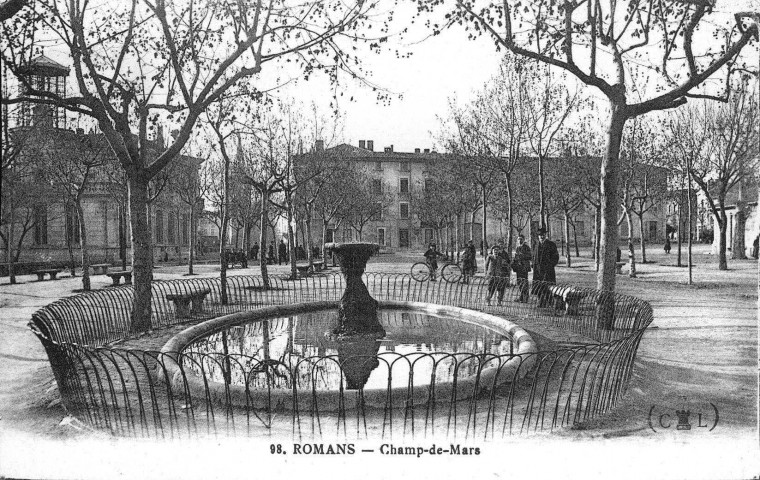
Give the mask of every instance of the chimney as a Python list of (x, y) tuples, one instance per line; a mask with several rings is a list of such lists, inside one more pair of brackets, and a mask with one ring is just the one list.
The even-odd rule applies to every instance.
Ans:
[(374, 141), (372, 140), (367, 140), (367, 149), (370, 151), (374, 151)]
[(426, 148), (425, 150), (424, 148), (424, 153), (429, 153), (432, 151), (428, 148)]
[(359, 140), (359, 148), (364, 149), (366, 149), (365, 144), (365, 140)]
[(420, 148), (415, 148), (414, 151), (414, 153), (418, 154), (422, 152), (421, 151)]
[(387, 153), (393, 153), (393, 145), (391, 145), (387, 147), (384, 147), (384, 152)]
[(316, 140), (315, 145), (315, 149), (317, 152), (321, 152), (324, 151), (324, 140)]

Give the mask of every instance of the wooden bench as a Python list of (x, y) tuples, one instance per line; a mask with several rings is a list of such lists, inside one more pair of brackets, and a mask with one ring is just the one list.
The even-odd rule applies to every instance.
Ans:
[(622, 267), (628, 263), (626, 262), (616, 262), (616, 266), (615, 270), (616, 274), (622, 274)]
[(574, 287), (568, 286), (549, 285), (548, 287), (550, 294), (555, 298), (555, 309), (559, 310), (564, 309), (567, 315), (578, 315), (578, 308), (581, 300), (586, 297), (587, 293)]
[(107, 274), (108, 272), (108, 268), (112, 265), (107, 263), (105, 264), (94, 264), (90, 265), (93, 269), (93, 273), (96, 275), (103, 274)]
[(115, 271), (111, 273), (106, 273), (112, 280), (114, 286), (120, 285), (120, 281), (123, 276), (126, 286), (132, 283), (132, 271)]
[(37, 275), (38, 279), (38, 281), (42, 281), (46, 278), (44, 278), (45, 274), (49, 275), (51, 280), (56, 280), (57, 278), (57, 274), (61, 272), (63, 270), (59, 269), (42, 269), (32, 272)]
[(198, 291), (185, 293), (169, 294), (165, 295), (167, 299), (174, 302), (176, 309), (176, 317), (181, 318), (188, 317), (192, 314), (202, 313), (203, 309), (202, 305), (205, 298), (210, 292), (210, 289), (204, 289)]
[[(296, 264), (296, 268), (299, 273), (304, 276), (308, 275), (310, 273), (308, 264)], [(318, 272), (324, 270), (324, 262), (320, 261), (316, 261), (312, 263), (312, 272)]]

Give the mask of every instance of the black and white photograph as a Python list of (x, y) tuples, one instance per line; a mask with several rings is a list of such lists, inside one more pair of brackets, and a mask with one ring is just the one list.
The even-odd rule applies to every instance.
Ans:
[(760, 0), (0, 0), (2, 182), (0, 204), (0, 479), (181, 479), (342, 478), (725, 479), (760, 478), (759, 380)]

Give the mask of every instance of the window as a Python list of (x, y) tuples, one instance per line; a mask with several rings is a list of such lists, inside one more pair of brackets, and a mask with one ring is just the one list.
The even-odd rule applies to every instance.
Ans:
[(399, 180), (399, 189), (400, 193), (404, 194), (408, 194), (409, 192), (409, 179), (407, 178), (402, 178), (400, 179)]
[(378, 228), (377, 233), (377, 243), (381, 246), (386, 246), (386, 233), (385, 228)]
[(433, 233), (433, 229), (429, 228), (425, 228), (424, 230), (425, 246), (429, 245), (434, 242), (433, 241), (434, 237)]
[(404, 202), (405, 203), (400, 203), (400, 218), (403, 219), (408, 219), (409, 217), (409, 204)]
[(375, 164), (375, 170), (377, 171), (381, 171), (382, 169), (382, 162), (380, 161), (376, 161)]
[(407, 229), (399, 229), (399, 248), (408, 248), (409, 246), (409, 230)]
[(375, 194), (382, 194), (382, 181), (379, 179), (373, 179), (372, 182), (372, 193)]
[(346, 242), (351, 242), (353, 239), (353, 232), (350, 228), (346, 228), (345, 230), (344, 228), (344, 237), (343, 241)]
[(409, 172), (410, 170), (410, 163), (405, 162), (401, 162), (400, 165), (400, 171), (405, 172)]
[(66, 237), (67, 245), (78, 244), (80, 243), (80, 231), (78, 221), (78, 216), (74, 205), (68, 205), (66, 209)]
[(657, 235), (657, 226), (658, 222), (656, 221), (649, 221), (649, 241), (654, 242), (658, 240)]
[(376, 221), (380, 221), (382, 220), (383, 210), (383, 206), (382, 202), (376, 202), (376, 204), (375, 209), (371, 218), (371, 220)]
[(175, 244), (175, 216), (170, 211), (167, 217), (167, 243), (171, 244)]
[(576, 221), (575, 224), (575, 230), (576, 234), (583, 236), (585, 236), (585, 225), (584, 221)]
[(182, 245), (189, 245), (190, 224), (189, 219), (189, 214), (182, 214), (182, 223), (181, 227), (182, 233), (181, 232), (182, 240)]
[(326, 231), (326, 235), (325, 237), (326, 243), (332, 243), (334, 242), (335, 234), (334, 235), (335, 230), (333, 229), (329, 229)]
[(155, 239), (157, 243), (163, 243), (163, 214), (162, 210), (156, 210), (155, 215)]
[(47, 214), (47, 205), (38, 205), (34, 207), (34, 245), (45, 245), (48, 243), (47, 232), (48, 227), (47, 222), (48, 219)]
[(426, 192), (430, 192), (433, 188), (433, 179), (429, 178), (426, 178), (424, 181), (424, 188)]

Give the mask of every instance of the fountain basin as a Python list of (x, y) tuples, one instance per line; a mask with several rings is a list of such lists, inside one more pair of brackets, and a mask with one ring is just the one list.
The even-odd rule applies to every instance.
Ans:
[[(225, 352), (215, 348), (205, 351), (197, 346), (208, 344), (207, 338), (236, 328), (288, 317), (338, 310), (339, 302), (331, 301), (270, 307), (218, 317), (188, 328), (169, 340), (161, 351), (168, 357), (160, 377), (168, 380), (173, 392), (248, 408), (274, 410), (317, 409), (324, 412), (352, 407), (342, 402), (346, 390), (360, 390), (364, 406), (397, 407), (410, 404), (419, 405), (433, 401), (438, 404), (460, 401), (506, 384), (527, 374), (535, 362), (536, 345), (528, 333), (507, 319), (468, 309), (415, 302), (383, 301), (378, 304), (381, 319), (385, 312), (408, 312), (412, 315), (427, 315), (425, 335), (413, 336), (410, 343), (423, 342), (425, 338), (436, 344), (417, 346), (420, 351), (408, 353), (409, 347), (393, 326), (386, 321), (382, 338), (367, 336), (347, 338), (333, 334), (333, 323), (325, 323), (323, 327), (306, 326), (294, 333), (266, 342), (268, 346), (254, 342), (253, 349), (266, 350), (262, 358), (237, 354), (248, 350), (235, 348), (236, 340), (224, 339)], [(318, 361), (320, 380), (314, 380), (314, 369), (305, 380), (297, 380), (297, 369), (307, 360), (283, 360), (281, 352), (292, 349), (293, 342), (322, 352), (308, 358)], [(487, 341), (475, 341), (468, 350), (445, 339), (445, 330), (452, 330), (453, 321), (462, 322), (462, 331), (474, 328), (489, 332)], [(290, 381), (278, 383), (278, 377), (289, 377)], [(500, 338), (509, 338), (508, 349), (504, 341), (494, 342)], [(258, 330), (269, 335), (270, 329), (265, 327)], [(394, 352), (387, 349), (390, 343), (394, 343)], [(441, 335), (429, 335), (437, 329)], [(452, 338), (461, 336), (456, 330)]]

